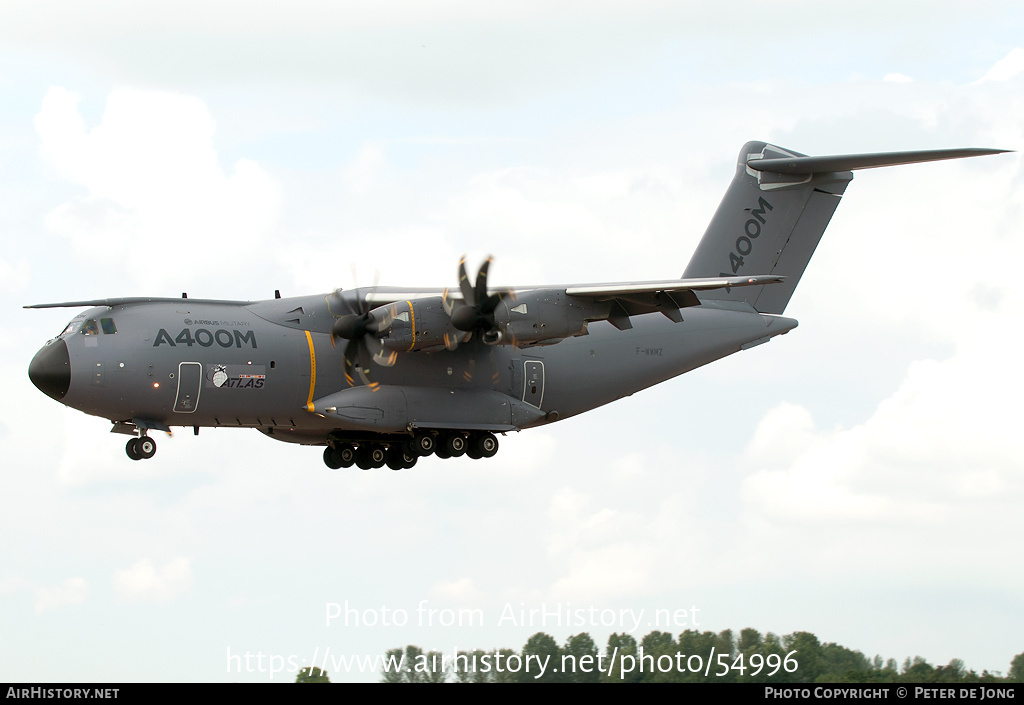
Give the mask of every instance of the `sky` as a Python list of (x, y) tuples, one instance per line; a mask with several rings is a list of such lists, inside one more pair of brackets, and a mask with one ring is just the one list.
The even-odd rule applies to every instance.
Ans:
[(373, 663), (342, 664), (409, 644), (435, 650), (519, 648), (538, 630), (559, 640), (586, 630), (602, 648), (611, 632), (753, 629), (782, 635), (803, 630), (866, 654), (1005, 672), (1024, 647), (1024, 565), (1020, 562), (1024, 461), (1019, 435), (1022, 289), (1006, 279), (1024, 259), (1024, 177), (1020, 154), (857, 172), (786, 312), (801, 326), (783, 337), (578, 417), (504, 438), (491, 461), (425, 459), (407, 472), (325, 469), (319, 449), (278, 443), (250, 429), (159, 435), (156, 458), (133, 464), (107, 421), (67, 409), (34, 389), (26, 374), (32, 355), (78, 311), (22, 309), (25, 304), (124, 296), (179, 296), (252, 300), (368, 285), (453, 286), (459, 257), (496, 257), (489, 276), (495, 286), (678, 278), (730, 180), (740, 146), (755, 138), (811, 155), (972, 146), (1024, 150), (1024, 8), (1013, 2), (821, 3), (800, 0), (726, 3), (208, 2), (11, 2), (0, 27), (0, 364), (5, 401), (0, 414), (0, 681), (288, 681), (301, 666), (324, 665), (334, 681), (378, 680)]

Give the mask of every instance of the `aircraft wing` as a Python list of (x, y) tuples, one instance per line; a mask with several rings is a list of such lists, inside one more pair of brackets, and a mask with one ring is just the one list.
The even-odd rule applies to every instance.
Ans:
[(566, 288), (566, 295), (591, 298), (600, 301), (617, 298), (643, 297), (661, 292), (670, 293), (748, 286), (755, 286), (781, 282), (784, 278), (780, 276), (762, 275), (758, 276), (749, 276), (679, 279), (656, 281), (574, 285)]
[[(602, 301), (618, 298), (645, 297), (661, 292), (674, 293), (763, 285), (782, 282), (785, 277), (774, 275), (718, 277), (660, 280), (656, 281), (560, 285), (553, 286), (497, 287), (489, 288), (488, 293), (511, 298), (531, 292), (546, 290), (561, 290), (570, 296)], [(417, 290), (407, 290), (379, 287), (365, 295), (366, 301), (375, 305), (389, 304), (397, 301), (442, 295), (449, 299), (461, 302), (463, 297), (458, 290), (429, 289)]]
[(629, 316), (660, 312), (674, 322), (682, 322), (681, 309), (702, 304), (695, 292), (738, 287), (769, 285), (782, 282), (785, 277), (773, 275), (749, 276), (690, 278), (656, 281), (590, 284), (568, 286), (565, 290), (566, 295), (577, 300), (582, 300), (598, 313), (588, 315), (588, 320), (608, 320), (612, 325), (621, 330), (632, 328)]
[[(505, 288), (487, 288), (487, 294), (497, 301), (476, 327), (492, 341), (520, 345), (553, 344), (567, 337), (585, 335), (587, 322), (606, 320), (621, 331), (632, 328), (631, 316), (660, 312), (674, 322), (682, 322), (681, 309), (702, 304), (695, 292), (740, 287), (771, 285), (785, 280), (780, 275), (753, 275), (624, 282)], [(409, 320), (429, 321), (427, 298), (443, 296), (450, 306), (466, 306), (459, 290), (445, 292), (388, 290), (377, 289), (365, 297), (372, 305), (385, 305), (404, 300), (411, 313)], [(440, 331), (445, 328), (449, 313), (437, 320), (430, 328)], [(428, 345), (442, 345), (437, 340)], [(453, 339), (462, 333), (452, 332)]]

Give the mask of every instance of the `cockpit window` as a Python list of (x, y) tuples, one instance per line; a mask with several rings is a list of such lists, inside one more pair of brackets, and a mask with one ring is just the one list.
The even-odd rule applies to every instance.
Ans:
[(59, 337), (76, 332), (81, 324), (81, 320), (76, 319), (67, 324), (64, 330), (60, 333)]
[(82, 330), (82, 335), (98, 335), (99, 331), (96, 319), (88, 319), (84, 324)]
[(111, 318), (101, 318), (100, 321), (103, 333), (106, 335), (116, 334), (116, 328), (114, 322)]

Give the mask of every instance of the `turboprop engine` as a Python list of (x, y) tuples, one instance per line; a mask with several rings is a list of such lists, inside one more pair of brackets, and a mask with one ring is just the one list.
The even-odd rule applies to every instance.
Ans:
[(454, 328), (441, 296), (397, 302), (381, 308), (387, 310), (381, 317), (387, 321), (387, 328), (380, 331), (382, 335), (381, 342), (385, 349), (396, 352), (453, 350), (461, 342), (469, 338), (467, 334)]
[(494, 325), (490, 336), (485, 335), (484, 340), (490, 344), (535, 345), (547, 345), (556, 343), (566, 338), (587, 334), (587, 320), (593, 320), (596, 313), (592, 304), (567, 295), (564, 290), (545, 289), (525, 292), (515, 297), (505, 297), (496, 307), (493, 313)]
[[(566, 295), (564, 290), (547, 289), (525, 292), (521, 295), (506, 296), (496, 304), (487, 326), (477, 329), (483, 342), (489, 345), (513, 345), (520, 346), (554, 344), (565, 338), (587, 334), (587, 322), (597, 315), (594, 304)], [(473, 332), (456, 329), (449, 312), (451, 307), (442, 296), (397, 302), (370, 312), (372, 319), (381, 321), (378, 331), (380, 342), (385, 350), (397, 352), (418, 351), (430, 352), (455, 349), (459, 343), (468, 341)]]

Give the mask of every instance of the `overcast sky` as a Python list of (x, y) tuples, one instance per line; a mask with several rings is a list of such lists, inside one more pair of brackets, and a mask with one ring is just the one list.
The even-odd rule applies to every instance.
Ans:
[[(786, 312), (802, 324), (791, 334), (587, 414), (504, 439), (492, 461), (426, 459), (409, 472), (326, 470), (319, 449), (276, 443), (255, 431), (225, 429), (161, 436), (154, 460), (133, 464), (107, 421), (67, 409), (35, 390), (26, 376), (30, 358), (77, 310), (22, 310), (29, 303), (137, 295), (247, 299), (316, 293), (358, 284), (452, 286), (459, 257), (495, 255), (494, 285), (678, 278), (722, 195), (743, 142), (758, 138), (807, 154), (961, 147), (1024, 148), (1024, 13), (1019, 2), (835, 3), (524, 2), (222, 3), (39, 2), (6, 2), (0, 32), (0, 368), (6, 394), (0, 417), (0, 681), (268, 681), (270, 660), (254, 673), (229, 656), (262, 653), (308, 665), (313, 657), (376, 656), (409, 642), (430, 650), (520, 648), (532, 633), (590, 633), (602, 649), (610, 631), (650, 632), (655, 609), (685, 610), (688, 622), (661, 629), (808, 631), (864, 653), (1003, 671), (1024, 647), (1024, 567), (1020, 559), (1024, 466), (1020, 435), (1022, 290), (1011, 278), (1024, 260), (1024, 178), (1019, 154), (858, 172)], [(522, 623), (518, 610), (591, 609), (645, 614), (601, 624)], [(347, 603), (363, 621), (406, 613), (404, 628), (326, 621), (330, 605)], [(481, 610), (483, 625), (442, 627), (443, 610)], [(378, 673), (340, 673), (328, 662), (333, 680), (377, 680)]]

